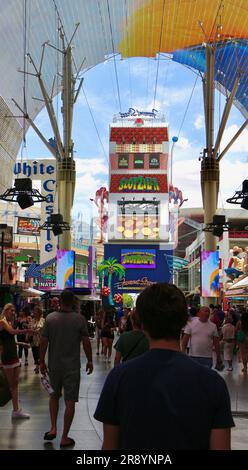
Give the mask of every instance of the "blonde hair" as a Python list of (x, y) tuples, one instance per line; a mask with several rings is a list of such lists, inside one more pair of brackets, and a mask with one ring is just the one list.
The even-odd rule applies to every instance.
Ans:
[(14, 305), (11, 303), (9, 303), (5, 305), (0, 316), (0, 319), (6, 319), (6, 311), (8, 311), (10, 309), (14, 308)]

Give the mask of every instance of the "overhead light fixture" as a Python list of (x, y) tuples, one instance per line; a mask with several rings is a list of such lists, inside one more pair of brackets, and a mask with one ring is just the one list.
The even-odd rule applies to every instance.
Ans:
[(248, 180), (244, 180), (242, 184), (242, 190), (240, 191), (236, 191), (233, 197), (230, 198), (225, 201), (232, 204), (240, 204), (241, 206), (241, 208), (248, 210)]
[(15, 180), (13, 188), (8, 189), (0, 196), (0, 200), (11, 202), (17, 202), (21, 209), (25, 209), (34, 205), (34, 203), (42, 202), (46, 201), (46, 197), (41, 195), (41, 193), (36, 189), (32, 189), (32, 180), (29, 178), (19, 178)]
[(203, 231), (210, 232), (212, 232), (214, 236), (219, 237), (221, 237), (222, 236), (224, 231), (229, 231), (229, 225), (230, 224), (226, 223), (225, 216), (221, 215), (214, 215), (213, 218), (213, 222), (206, 225), (203, 229)]
[(54, 236), (62, 235), (64, 231), (66, 231), (70, 230), (70, 225), (66, 222), (63, 221), (63, 217), (62, 214), (51, 214), (43, 225), (40, 226), (40, 230), (52, 230)]

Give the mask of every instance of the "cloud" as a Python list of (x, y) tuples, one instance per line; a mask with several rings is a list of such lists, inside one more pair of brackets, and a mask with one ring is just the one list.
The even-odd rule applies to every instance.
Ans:
[(80, 178), (80, 174), (85, 174), (85, 171), (86, 172), (92, 176), (92, 175), (96, 175), (100, 174), (107, 175), (108, 173), (108, 168), (107, 164), (105, 160), (101, 158), (96, 158), (92, 157), (94, 158), (75, 158), (77, 174)]
[(176, 144), (178, 148), (183, 149), (187, 149), (191, 148), (191, 145), (188, 139), (184, 137), (180, 137), (177, 143)]
[[(248, 152), (248, 131), (246, 128), (241, 134), (237, 140), (230, 149), (228, 153), (237, 153)], [(223, 138), (221, 143), (221, 147), (222, 151), (225, 148), (232, 138), (235, 135), (239, 128), (236, 124), (232, 124), (234, 125), (229, 126), (224, 132)]]
[[(180, 161), (175, 162), (173, 166), (173, 184), (182, 190), (184, 198), (188, 198), (188, 201), (182, 207), (202, 207), (201, 187), (200, 180), (200, 171), (201, 167), (200, 162), (196, 159), (187, 159), (184, 164)], [(235, 191), (241, 189), (242, 182), (248, 174), (247, 163), (241, 161), (236, 159), (233, 161), (222, 159), (220, 166), (220, 187), (218, 207), (223, 207), (233, 209), (233, 205), (226, 203), (226, 199), (234, 195)]]
[(198, 130), (203, 129), (205, 125), (204, 120), (204, 116), (202, 114), (198, 114), (196, 117), (194, 124), (194, 127)]
[(73, 209), (73, 213), (76, 214), (82, 211), (85, 215), (86, 222), (89, 222), (91, 216), (96, 212), (96, 208), (93, 202), (89, 201), (95, 197), (96, 190), (103, 186), (108, 188), (108, 184), (106, 176), (100, 177), (102, 176), (96, 177), (94, 173), (87, 172), (82, 175), (83, 176), (78, 176), (76, 180), (76, 184), (74, 200)]

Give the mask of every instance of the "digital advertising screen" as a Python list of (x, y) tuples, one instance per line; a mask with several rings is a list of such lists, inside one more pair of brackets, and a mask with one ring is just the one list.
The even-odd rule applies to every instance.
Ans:
[(156, 249), (121, 249), (121, 263), (124, 268), (129, 269), (137, 268), (140, 269), (156, 269)]
[(38, 219), (31, 218), (25, 217), (18, 217), (17, 226), (17, 233), (21, 235), (40, 235), (39, 228), (39, 224), (40, 220)]
[(219, 272), (219, 251), (202, 251), (201, 254), (201, 293), (202, 297), (220, 297)]
[(56, 280), (56, 289), (62, 289), (74, 287), (74, 280), (75, 252), (71, 250), (57, 250), (57, 257)]

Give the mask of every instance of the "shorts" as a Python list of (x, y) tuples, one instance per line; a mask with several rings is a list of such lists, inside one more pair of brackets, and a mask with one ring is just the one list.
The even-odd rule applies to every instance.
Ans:
[(64, 400), (68, 401), (78, 402), (79, 395), (80, 379), (80, 369), (78, 370), (67, 371), (61, 370), (49, 370), (49, 376), (51, 385), (54, 391), (53, 397), (60, 398), (62, 394), (62, 389), (63, 387)]
[(20, 366), (20, 362), (17, 360), (15, 363), (11, 364), (6, 364), (2, 363), (1, 365), (3, 369), (13, 369)]
[(224, 360), (231, 361), (233, 358), (233, 354), (234, 344), (232, 343), (225, 343), (224, 346)]

